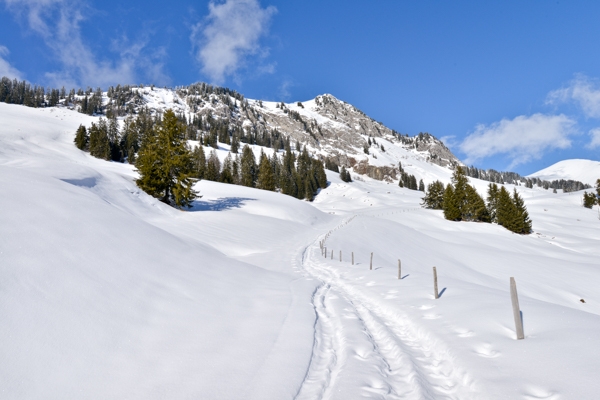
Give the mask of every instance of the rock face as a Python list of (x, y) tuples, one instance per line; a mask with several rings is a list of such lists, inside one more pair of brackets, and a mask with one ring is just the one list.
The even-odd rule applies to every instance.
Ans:
[[(363, 174), (378, 180), (397, 180), (397, 162), (393, 165), (373, 165), (364, 160), (372, 140), (384, 139), (389, 144), (402, 147), (428, 162), (447, 168), (462, 164), (443, 143), (428, 133), (422, 133), (413, 137), (402, 135), (369, 117), (355, 107), (328, 94), (320, 95), (313, 99), (305, 102), (281, 103), (247, 99), (233, 91), (200, 83), (174, 90), (145, 87), (129, 89), (135, 104), (128, 105), (128, 110), (146, 107), (152, 112), (162, 112), (168, 108), (173, 108), (175, 112), (190, 120), (217, 121), (228, 126), (257, 136), (277, 132), (290, 139), (291, 144), (298, 143), (307, 147), (312, 153), (324, 158), (328, 158), (340, 166), (352, 167), (356, 173)], [(378, 144), (377, 151), (385, 152), (382, 144)], [(112, 102), (109, 95), (108, 103)]]

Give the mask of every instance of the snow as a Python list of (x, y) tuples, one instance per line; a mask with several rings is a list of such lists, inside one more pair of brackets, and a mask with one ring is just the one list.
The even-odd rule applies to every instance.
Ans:
[[(93, 398), (346, 399), (350, 398), (465, 399), (574, 399), (595, 398), (599, 390), (600, 304), (598, 293), (600, 245), (599, 211), (581, 207), (581, 192), (556, 194), (540, 188), (515, 187), (524, 198), (533, 222), (534, 234), (518, 236), (496, 225), (445, 221), (441, 212), (420, 208), (422, 193), (369, 179), (345, 183), (328, 171), (329, 186), (310, 203), (273, 192), (203, 181), (195, 186), (202, 196), (188, 212), (172, 209), (136, 188), (134, 166), (97, 160), (73, 146), (75, 128), (96, 118), (63, 109), (34, 109), (0, 103), (0, 353), (0, 398)], [(439, 179), (447, 183), (452, 173), (380, 138), (386, 149), (376, 159), (384, 166), (401, 160), (406, 170), (429, 182)], [(516, 278), (526, 338), (517, 342), (509, 296), (509, 278)], [(432, 266), (437, 267), (441, 297), (433, 299)], [(483, 195), (488, 182), (470, 179)], [(328, 253), (325, 259), (318, 243), (324, 239)], [(402, 279), (397, 279), (398, 259), (402, 264)], [(223, 160), (227, 147), (220, 144), (219, 157)], [(373, 270), (368, 269), (373, 252)]]
[(535, 177), (550, 181), (563, 179), (568, 180), (576, 180), (594, 186), (596, 185), (596, 181), (600, 178), (600, 161), (596, 161), (583, 159), (573, 159), (560, 161), (548, 167), (528, 176), (531, 177)]

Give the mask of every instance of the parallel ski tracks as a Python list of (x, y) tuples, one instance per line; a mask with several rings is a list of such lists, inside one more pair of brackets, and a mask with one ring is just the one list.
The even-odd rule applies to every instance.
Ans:
[[(316, 313), (315, 336), (312, 357), (306, 376), (295, 399), (325, 399), (346, 398), (354, 392), (354, 397), (397, 399), (464, 399), (473, 398), (474, 381), (467, 372), (458, 365), (448, 348), (431, 334), (415, 323), (399, 309), (378, 301), (377, 297), (369, 297), (363, 291), (341, 277), (338, 271), (319, 257), (318, 240), (303, 250), (301, 265), (306, 273), (322, 282), (313, 295), (313, 305)], [(353, 220), (355, 215), (319, 239), (326, 239), (335, 231), (344, 227)]]

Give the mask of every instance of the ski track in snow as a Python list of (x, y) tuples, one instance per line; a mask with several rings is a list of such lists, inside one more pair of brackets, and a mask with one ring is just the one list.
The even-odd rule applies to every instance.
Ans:
[(307, 275), (319, 279), (322, 283), (315, 291), (312, 301), (316, 315), (314, 345), (309, 367), (296, 399), (330, 399), (361, 395), (368, 398), (405, 399), (474, 399), (475, 381), (456, 361), (447, 347), (414, 322), (397, 308), (393, 308), (366, 294), (341, 277), (339, 271), (331, 267), (321, 252), (320, 241), (325, 245), (330, 235), (353, 221), (359, 215), (354, 215), (305, 248), (301, 255), (300, 265)]

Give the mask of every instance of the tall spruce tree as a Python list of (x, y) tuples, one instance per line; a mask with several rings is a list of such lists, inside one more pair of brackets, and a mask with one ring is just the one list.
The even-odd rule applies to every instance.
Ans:
[(448, 220), (455, 221), (459, 221), (461, 216), (460, 210), (456, 202), (456, 199), (454, 195), (454, 189), (452, 185), (448, 184), (444, 192), (443, 199), (443, 207), (444, 217)]
[(275, 182), (272, 165), (268, 157), (261, 151), (260, 160), (258, 168), (257, 188), (265, 190), (274, 191), (276, 187)]
[(512, 231), (516, 233), (523, 234), (530, 234), (532, 231), (532, 223), (529, 217), (526, 207), (522, 198), (518, 193), (515, 187), (513, 194), (513, 203), (515, 207), (515, 216)]
[(597, 201), (596, 196), (593, 192), (588, 193), (586, 190), (583, 195), (583, 206), (591, 209), (595, 205)]
[(425, 193), (425, 197), (423, 197), (423, 207), (430, 209), (434, 209), (439, 210), (443, 209), (444, 199), (444, 194), (445, 190), (442, 182), (438, 180), (428, 185), (427, 190)]
[(137, 185), (147, 193), (166, 203), (180, 207), (189, 207), (196, 197), (197, 193), (192, 189), (193, 182), (191, 178), (194, 172), (193, 167), (191, 153), (185, 141), (185, 129), (173, 111), (170, 109), (165, 112), (162, 122), (156, 128), (156, 133), (145, 137), (135, 165), (141, 177), (136, 180)]
[(89, 138), (86, 127), (84, 125), (80, 125), (77, 130), (74, 142), (77, 148), (84, 151), (88, 150)]
[(204, 175), (206, 170), (206, 157), (204, 151), (204, 147), (200, 144), (196, 146), (192, 152), (192, 164), (193, 176), (198, 179), (204, 179)]
[(497, 204), (497, 210), (496, 217), (498, 225), (502, 226), (509, 230), (513, 231), (516, 227), (516, 222), (517, 210), (513, 201), (509, 193), (502, 185), (498, 193)]
[(497, 222), (498, 199), (499, 195), (499, 189), (497, 183), (489, 183), (488, 188), (487, 202), (488, 214), (489, 212), (491, 222)]
[(255, 187), (255, 184), (257, 176), (257, 167), (255, 157), (253, 152), (251, 148), (247, 145), (245, 145), (242, 150), (241, 163), (240, 169), (241, 179), (242, 186)]
[(216, 181), (214, 182), (220, 181), (220, 176), (221, 168), (220, 161), (217, 155), (215, 150), (213, 149), (210, 153), (209, 157), (207, 161), (205, 173), (203, 178), (210, 181)]

